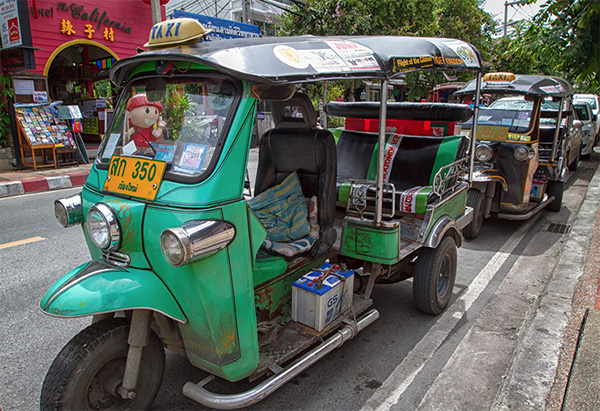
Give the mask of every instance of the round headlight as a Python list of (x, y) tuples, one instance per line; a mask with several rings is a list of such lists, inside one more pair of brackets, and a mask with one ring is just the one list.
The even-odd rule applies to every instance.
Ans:
[(516, 160), (520, 161), (524, 161), (529, 157), (530, 151), (526, 146), (519, 146), (515, 148), (514, 152), (514, 156)]
[(59, 223), (65, 228), (82, 223), (83, 219), (82, 203), (80, 194), (55, 200), (54, 205), (55, 216)]
[(484, 144), (481, 144), (476, 147), (475, 152), (475, 158), (479, 161), (484, 162), (489, 161), (492, 157), (492, 150), (488, 145)]
[(111, 251), (117, 249), (120, 244), (120, 231), (117, 218), (112, 209), (104, 203), (98, 203), (89, 209), (87, 216), (87, 229), (91, 239), (94, 244), (101, 249), (107, 251)]
[[(174, 228), (163, 231), (161, 235), (160, 241), (162, 253), (167, 261), (173, 266), (178, 267), (184, 264), (186, 260), (186, 248), (182, 241), (188, 239), (184, 232), (179, 228)], [(187, 240), (186, 243), (190, 243)]]

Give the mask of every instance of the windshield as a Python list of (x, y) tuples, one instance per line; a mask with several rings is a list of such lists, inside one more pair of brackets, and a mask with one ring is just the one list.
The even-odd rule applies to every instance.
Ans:
[(587, 109), (585, 105), (581, 105), (575, 104), (574, 107), (575, 110), (579, 119), (585, 121), (591, 120), (588, 114), (589, 114)]
[[(495, 101), (488, 107), (480, 107), (479, 111), (478, 122), (479, 126), (500, 126), (508, 129), (508, 132), (515, 133), (524, 134), (531, 128), (534, 117), (533, 110), (534, 105), (532, 101), (528, 101), (521, 97), (515, 98), (503, 98)], [(464, 124), (463, 128), (471, 128), (473, 119)]]
[(228, 117), (233, 115), (232, 107), (235, 94), (234, 84), (226, 80), (213, 78), (166, 78), (155, 77), (136, 80), (126, 87), (117, 107), (111, 124), (99, 152), (97, 162), (108, 164), (113, 155), (142, 156), (167, 162), (167, 174), (196, 178), (201, 176), (208, 168), (219, 142), (223, 138)]
[(575, 102), (585, 102), (589, 103), (592, 109), (595, 110), (598, 108), (597, 103), (595, 98), (585, 98), (577, 97), (575, 100)]

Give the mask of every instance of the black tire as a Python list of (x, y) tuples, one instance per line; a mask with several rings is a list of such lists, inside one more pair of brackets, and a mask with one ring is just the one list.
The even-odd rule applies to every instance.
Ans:
[[(129, 320), (122, 318), (113, 318), (95, 323), (86, 328), (69, 341), (57, 356), (48, 371), (43, 384), (40, 400), (40, 410), (129, 410), (148, 409), (152, 404), (162, 381), (165, 359), (164, 348), (158, 336), (152, 331), (147, 346), (143, 349), (141, 365), (135, 399), (125, 400), (119, 396), (109, 392), (121, 384), (129, 346), (127, 342), (130, 327)], [(107, 384), (111, 388), (107, 392)]]
[(549, 181), (547, 187), (547, 192), (548, 197), (553, 196), (556, 198), (546, 207), (547, 210), (555, 212), (559, 212), (561, 210), (564, 191), (564, 182), (556, 181)]
[(414, 305), (420, 310), (426, 313), (436, 315), (442, 312), (447, 306), (450, 300), (456, 276), (457, 256), (457, 249), (455, 241), (452, 237), (445, 237), (436, 249), (423, 248), (416, 262), (413, 284)]
[[(575, 159), (568, 167), (569, 171), (575, 171), (579, 168), (578, 167), (580, 156), (580, 154), (578, 153), (576, 158)], [(567, 157), (568, 159), (568, 156)]]
[(467, 206), (472, 207), (473, 209), (473, 221), (463, 228), (463, 236), (468, 239), (475, 239), (479, 234), (482, 227), (483, 222), (485, 218), (484, 201), (484, 194), (476, 189), (469, 189), (467, 197)]

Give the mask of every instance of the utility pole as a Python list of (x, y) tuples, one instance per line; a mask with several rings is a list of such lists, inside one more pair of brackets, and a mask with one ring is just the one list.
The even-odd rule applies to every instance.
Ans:
[(516, 1), (510, 2), (506, 1), (505, 3), (504, 20), (504, 27), (503, 36), (506, 36), (507, 34), (507, 26), (509, 25), (507, 19), (508, 19), (507, 15), (508, 11), (508, 6), (518, 5), (522, 2), (518, 0)]
[(152, 17), (152, 21), (153, 25), (161, 22), (162, 20), (161, 15), (160, 4), (160, 0), (150, 0), (151, 9)]
[(250, 23), (250, 0), (242, 0), (242, 17), (243, 23)]

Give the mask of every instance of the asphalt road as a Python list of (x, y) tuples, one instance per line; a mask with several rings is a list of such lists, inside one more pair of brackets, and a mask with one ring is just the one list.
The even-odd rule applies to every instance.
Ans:
[[(272, 410), (353, 410), (373, 408), (411, 410), (435, 401), (443, 407), (433, 392), (445, 389), (436, 380), (441, 373), (453, 375), (447, 366), (459, 346), (490, 302), (502, 292), (502, 284), (512, 269), (529, 270), (528, 264), (540, 264), (538, 257), (543, 256), (543, 264), (553, 265), (558, 255), (547, 252), (564, 239), (562, 234), (547, 233), (550, 222), (569, 224), (573, 220), (598, 161), (596, 153), (590, 161), (580, 163), (580, 170), (571, 175), (561, 213), (542, 212), (527, 222), (487, 220), (478, 239), (464, 243), (459, 252), (459, 268), (452, 302), (446, 314), (436, 317), (420, 313), (412, 306), (412, 282), (408, 281), (393, 285), (376, 285), (373, 295), (374, 306), (380, 313), (380, 319), (352, 340), (251, 409)], [(0, 199), (0, 318), (2, 322), (0, 337), (0, 410), (38, 410), (39, 393), (45, 373), (59, 350), (78, 332), (90, 323), (89, 318), (59, 319), (46, 316), (39, 310), (38, 303), (45, 290), (64, 273), (88, 260), (88, 254), (80, 227), (64, 229), (53, 219), (53, 199), (77, 193), (78, 188)], [(180, 392), (186, 381), (200, 382), (207, 374), (192, 367), (186, 358), (167, 353), (167, 365), (162, 387), (152, 409), (162, 410), (204, 409)], [(218, 390), (233, 391), (237, 386), (217, 381), (210, 386)], [(488, 320), (502, 322), (502, 314)], [(242, 382), (237, 387), (248, 387)]]

